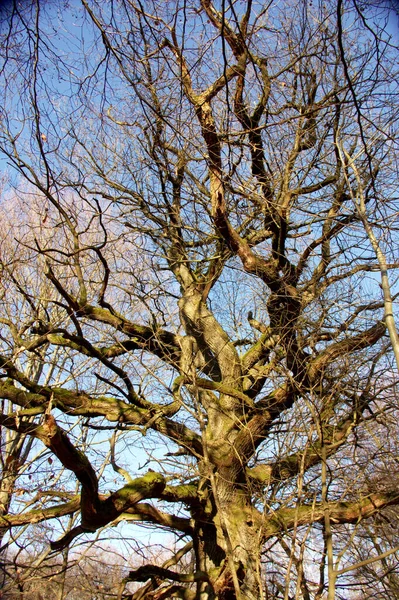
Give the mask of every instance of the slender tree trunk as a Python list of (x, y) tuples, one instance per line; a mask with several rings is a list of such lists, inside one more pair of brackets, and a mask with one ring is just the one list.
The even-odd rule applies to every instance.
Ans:
[[(0, 517), (7, 515), (10, 504), (15, 482), (15, 474), (5, 469), (3, 473), (3, 476), (0, 482)], [(8, 527), (0, 527), (0, 589), (4, 586), (6, 573), (6, 569), (4, 560), (5, 550), (2, 550), (3, 543), (3, 539), (8, 530)]]
[(385, 322), (388, 330), (393, 351), (398, 371), (399, 373), (399, 337), (394, 317), (393, 303), (388, 274), (388, 267), (386, 257), (378, 240), (374, 232), (372, 225), (368, 219), (362, 180), (354, 161), (344, 148), (338, 147), (341, 155), (342, 165), (346, 168), (345, 159), (352, 169), (355, 175), (357, 183), (357, 190), (353, 192), (348, 176), (346, 175), (348, 186), (351, 196), (368, 237), (378, 262), (381, 276), (381, 288), (383, 292)]

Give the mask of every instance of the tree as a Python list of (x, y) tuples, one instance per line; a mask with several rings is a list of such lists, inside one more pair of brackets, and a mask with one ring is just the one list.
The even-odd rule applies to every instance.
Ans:
[[(82, 4), (14, 6), (4, 33), (2, 151), (10, 167), (9, 200), (36, 205), (36, 216), (14, 221), (12, 235), (38, 265), (34, 278), (16, 278), (3, 267), (3, 308), (0, 394), (17, 409), (1, 415), (1, 426), (42, 443), (74, 478), (59, 477), (60, 501), (3, 517), (3, 528), (80, 513), (80, 523), (51, 544), (61, 552), (75, 539), (126, 519), (174, 532), (179, 542), (172, 568), (148, 564), (131, 571), (127, 581), (147, 582), (136, 595), (120, 589), (120, 597), (250, 599), (268, 597), (321, 598), (327, 589), (330, 600), (346, 584), (338, 562), (355, 541), (360, 524), (399, 502), (394, 480), (370, 492), (359, 449), (376, 439), (376, 423), (397, 417), (396, 370), (387, 324), (394, 342), (396, 332), (390, 309), (397, 288), (389, 275), (398, 265), (394, 250), (397, 233), (397, 51), (390, 39), (384, 7), (345, 2), (322, 4), (188, 0), (182, 2), (115, 0), (105, 3), (82, 0)], [(43, 349), (62, 349), (55, 363), (59, 382), (37, 381), (22, 368)], [(83, 452), (74, 436), (74, 421), (83, 417), (90, 441)], [(144, 475), (135, 459), (141, 433), (148, 451), (150, 470)], [(178, 561), (192, 549), (196, 564), (188, 574), (180, 571)], [(386, 450), (382, 436), (372, 455), (371, 469), (377, 469)], [(116, 490), (109, 487), (111, 472), (126, 479)], [(283, 552), (288, 559), (286, 575), (277, 569)], [(385, 297), (377, 284), (381, 267)], [(317, 561), (319, 580), (309, 565)], [(79, 494), (71, 491), (78, 480)]]
[[(114, 558), (111, 563), (108, 556), (105, 561), (99, 552), (90, 554), (86, 548), (85, 552), (76, 553), (69, 559), (67, 567), (57, 560), (48, 560), (39, 572), (32, 564), (34, 558), (29, 553), (19, 557), (15, 564), (19, 565), (15, 570), (15, 576), (16, 582), (7, 582), (3, 589), (3, 598), (10, 600), (20, 600), (25, 597), (34, 600), (43, 600), (47, 598), (77, 600), (109, 600), (115, 596), (114, 590), (118, 587), (120, 581), (124, 574), (124, 560), (119, 560), (118, 553), (114, 551)], [(24, 579), (24, 575), (30, 569), (30, 577)]]

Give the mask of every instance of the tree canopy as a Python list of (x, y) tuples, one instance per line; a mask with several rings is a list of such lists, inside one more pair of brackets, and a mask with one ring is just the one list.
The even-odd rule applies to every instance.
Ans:
[[(119, 598), (253, 600), (261, 598), (327, 598), (397, 593), (398, 582), (366, 566), (375, 564), (392, 573), (398, 540), (388, 527), (398, 501), (397, 444), (399, 346), (394, 317), (396, 296), (398, 188), (398, 54), (386, 5), (351, 1), (322, 2), (233, 0), (120, 0), (47, 3), (37, 0), (26, 6), (13, 5), (1, 32), (3, 44), (0, 137), (3, 172), (0, 305), (2, 472), (0, 526), (7, 546), (25, 525), (29, 532), (43, 522), (53, 523), (51, 551), (65, 553), (70, 545), (119, 523), (122, 539), (133, 523), (174, 533), (176, 553), (164, 564), (149, 562), (129, 571), (114, 595)], [(181, 558), (191, 551), (193, 559), (180, 567)], [(149, 454), (143, 467), (142, 448)]]

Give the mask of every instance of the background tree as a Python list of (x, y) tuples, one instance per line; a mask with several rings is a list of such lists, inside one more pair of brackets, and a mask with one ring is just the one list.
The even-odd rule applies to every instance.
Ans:
[[(388, 448), (376, 423), (396, 417), (396, 374), (388, 331), (387, 290), (395, 301), (396, 281), (387, 282), (387, 271), (396, 267), (397, 169), (397, 55), (383, 10), (350, 3), (275, 3), (197, 0), (100, 3), (82, 0), (82, 4), (14, 6), (4, 33), (2, 151), (12, 172), (8, 195), (25, 205), (25, 220), (15, 217), (11, 235), (28, 254), (36, 276), (15, 279), (14, 268), (3, 267), (3, 308), (0, 395), (16, 409), (1, 415), (1, 426), (44, 445), (54, 456), (54, 466), (74, 474), (59, 476), (60, 502), (38, 508), (38, 498), (22, 513), (3, 516), (3, 528), (80, 513), (80, 523), (52, 542), (52, 550), (64, 550), (73, 540), (125, 520), (174, 531), (179, 542), (172, 567), (148, 564), (131, 571), (123, 583), (148, 581), (137, 595), (120, 588), (119, 597), (228, 599), (274, 597), (332, 598), (347, 584), (350, 571), (339, 566), (356, 541), (361, 524), (399, 502), (395, 480), (370, 490), (358, 448), (375, 445), (368, 469), (377, 468)], [(55, 350), (40, 380), (24, 368), (32, 359)], [(382, 253), (385, 301), (377, 281), (381, 269), (367, 230), (371, 227)], [(136, 449), (145, 444), (151, 469), (143, 475)], [(187, 574), (178, 561), (192, 549), (196, 563)], [(74, 427), (82, 417), (88, 434), (83, 447)], [(58, 378), (45, 380), (53, 364)], [(115, 472), (125, 480), (112, 487)], [(318, 582), (310, 564), (318, 564)]]

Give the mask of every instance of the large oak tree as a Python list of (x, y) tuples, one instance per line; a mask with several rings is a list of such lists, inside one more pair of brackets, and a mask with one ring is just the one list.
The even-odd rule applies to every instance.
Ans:
[[(81, 523), (51, 544), (54, 550), (63, 550), (77, 537), (126, 519), (173, 531), (181, 542), (175, 559), (165, 568), (150, 563), (129, 573), (128, 581), (148, 581), (140, 593), (147, 598), (254, 599), (269, 597), (289, 581), (282, 572), (275, 588), (270, 570), (284, 548), (297, 575), (294, 597), (320, 598), (327, 585), (332, 599), (339, 572), (334, 539), (399, 502), (397, 482), (375, 475), (397, 464), (388, 458), (380, 423), (396, 415), (394, 351), (398, 343), (393, 317), (397, 192), (398, 54), (390, 37), (386, 10), (340, 0), (326, 3), (187, 0), (124, 0), (42, 3), (37, 0), (28, 7), (15, 4), (3, 29), (1, 151), (7, 164), (1, 254), (1, 369), (2, 427), (53, 453), (55, 465), (73, 473), (73, 478), (59, 477), (50, 492), (45, 483), (24, 511), (13, 511), (12, 488), (19, 485), (15, 467), (0, 523), (2, 530), (78, 513)], [(134, 459), (139, 431), (159, 448), (145, 474)], [(108, 451), (107, 435), (111, 435), (110, 467), (126, 480), (110, 493), (104, 487), (104, 470), (97, 456)], [(73, 424), (82, 420), (93, 446), (82, 452)], [(172, 566), (191, 548), (195, 559), (191, 573)], [(304, 566), (306, 557), (321, 564), (319, 582)]]

